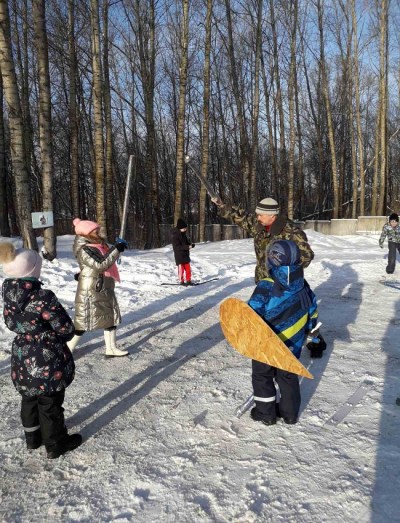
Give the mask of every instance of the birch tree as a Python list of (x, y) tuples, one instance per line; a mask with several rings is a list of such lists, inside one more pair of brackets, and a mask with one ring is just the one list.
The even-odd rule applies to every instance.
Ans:
[(24, 141), (24, 129), (20, 99), (16, 74), (12, 50), (8, 4), (7, 0), (0, 0), (0, 68), (2, 76), (5, 97), (7, 104), (11, 154), (13, 174), (15, 185), (15, 193), (17, 217), (18, 225), (23, 239), (24, 247), (37, 250), (37, 240), (32, 228), (31, 217), (32, 204), (31, 203), (31, 195), (29, 181), (29, 174), (25, 152)]
[(3, 84), (0, 70), (0, 235), (7, 237), (10, 237), (10, 230), (8, 216), (7, 184), (6, 152), (5, 129), (4, 117)]
[(100, 45), (100, 31), (99, 4), (98, 0), (90, 0), (91, 12), (91, 31), (93, 82), (93, 101), (94, 123), (94, 161), (96, 194), (96, 218), (101, 228), (103, 233), (107, 233), (105, 205), (105, 186), (104, 163), (104, 142), (103, 95), (103, 84)]
[[(43, 211), (48, 212), (53, 212), (53, 174), (54, 170), (53, 153), (53, 143), (51, 109), (51, 99), (47, 36), (45, 12), (45, 0), (33, 0), (33, 16), (35, 36), (35, 42), (37, 54), (39, 90), (39, 133), (41, 161), (42, 197)], [(46, 227), (43, 232), (44, 250), (47, 259), (52, 260), (56, 257), (56, 237), (54, 227)]]
[(181, 27), (180, 50), (179, 85), (178, 116), (177, 114), (177, 134), (176, 157), (176, 179), (175, 196), (174, 219), (175, 225), (183, 210), (182, 200), (184, 164), (185, 126), (186, 102), (187, 80), (188, 58), (189, 19), (189, 0), (182, 0), (182, 16)]

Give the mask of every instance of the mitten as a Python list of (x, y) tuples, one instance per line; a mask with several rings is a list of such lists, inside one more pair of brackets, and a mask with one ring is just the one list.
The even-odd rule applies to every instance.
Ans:
[(382, 249), (384, 247), (383, 243), (380, 243), (379, 245)]
[(310, 354), (312, 358), (321, 358), (323, 352), (326, 348), (326, 343), (324, 339), (321, 334), (318, 333), (318, 335), (312, 337), (312, 340), (305, 346), (310, 350)]
[(194, 242), (193, 244), (192, 242), (191, 247), (194, 248), (195, 246)]
[(74, 275), (74, 279), (77, 281), (79, 281), (80, 271), (79, 273), (75, 273)]
[(116, 248), (120, 253), (124, 251), (126, 248), (125, 244), (121, 242), (117, 242), (115, 245)]

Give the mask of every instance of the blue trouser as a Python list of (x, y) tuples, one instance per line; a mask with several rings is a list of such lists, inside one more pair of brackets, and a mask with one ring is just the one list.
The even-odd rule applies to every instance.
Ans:
[(276, 418), (276, 391), (274, 379), (279, 387), (280, 395), (279, 409), (280, 415), (284, 418), (297, 419), (298, 417), (301, 399), (299, 381), (297, 375), (271, 366), (267, 364), (252, 360), (252, 382), (256, 407), (259, 414), (267, 421), (272, 420)]

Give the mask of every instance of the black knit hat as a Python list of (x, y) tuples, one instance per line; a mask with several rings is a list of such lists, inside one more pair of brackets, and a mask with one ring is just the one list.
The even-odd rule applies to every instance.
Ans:
[(393, 221), (399, 222), (399, 217), (397, 213), (392, 213), (389, 217), (389, 221), (395, 220)]
[(179, 229), (182, 229), (187, 228), (187, 224), (183, 219), (179, 218), (177, 221), (177, 225), (175, 226)]

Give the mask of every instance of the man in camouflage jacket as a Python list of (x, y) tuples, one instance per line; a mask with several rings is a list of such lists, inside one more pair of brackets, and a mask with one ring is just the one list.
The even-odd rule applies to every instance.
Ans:
[(266, 198), (260, 201), (257, 206), (254, 214), (247, 213), (237, 205), (225, 205), (220, 198), (213, 198), (212, 200), (219, 208), (219, 215), (244, 229), (250, 236), (254, 237), (254, 245), (256, 257), (255, 281), (257, 284), (260, 280), (268, 277), (268, 271), (266, 261), (267, 251), (271, 243), (277, 240), (289, 240), (293, 241), (298, 245), (301, 255), (301, 263), (304, 268), (308, 267), (314, 257), (314, 254), (308, 242), (306, 234), (292, 221), (285, 216), (279, 213), (279, 205), (273, 198)]

